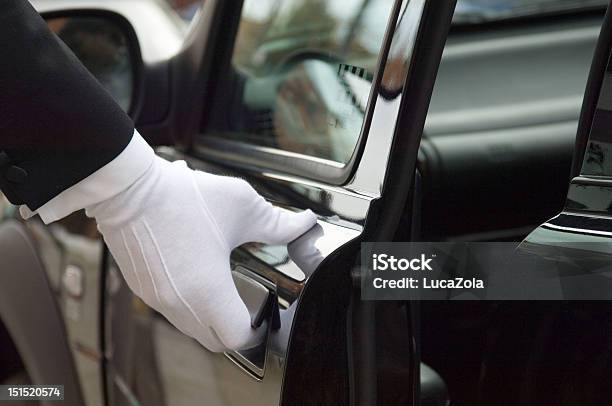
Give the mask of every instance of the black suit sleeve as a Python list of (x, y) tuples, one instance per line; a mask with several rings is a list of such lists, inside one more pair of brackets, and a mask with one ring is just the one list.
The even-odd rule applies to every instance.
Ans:
[(134, 130), (133, 123), (96, 80), (69, 50), (48, 28), (45, 22), (26, 0), (0, 0), (0, 188), (13, 204), (25, 204), (34, 211), (64, 190), (85, 178), (115, 158), (128, 145)]

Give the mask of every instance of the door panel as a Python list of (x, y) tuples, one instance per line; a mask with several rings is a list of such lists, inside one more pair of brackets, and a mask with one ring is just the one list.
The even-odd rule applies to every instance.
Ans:
[[(347, 26), (357, 31), (360, 23), (387, 27), (373, 65), (363, 70), (313, 50), (304, 53), (316, 63), (301, 65), (297, 89), (310, 89), (318, 96), (306, 102), (298, 98), (308, 96), (303, 92), (277, 88), (278, 95), (306, 103), (305, 107), (279, 113), (287, 124), (287, 113), (302, 120), (300, 126), (284, 131), (283, 136), (307, 140), (313, 133), (308, 133), (324, 105), (330, 128), (343, 125), (342, 116), (360, 109), (362, 119), (355, 133), (353, 123), (339, 137), (353, 137), (355, 145), (351, 153), (336, 160), (332, 153), (338, 150), (334, 134), (325, 132), (321, 145), (332, 145), (323, 156), (316, 156), (318, 149), (300, 150), (300, 143), (264, 145), (218, 136), (229, 129), (220, 127), (219, 121), (205, 117), (199, 136), (192, 140), (190, 149), (160, 148), (157, 153), (170, 160), (183, 159), (194, 169), (244, 178), (271, 203), (289, 210), (311, 209), (318, 215), (318, 225), (286, 247), (252, 243), (234, 250), (231, 256), (233, 270), (258, 281), (273, 293), (279, 312), (278, 324), (268, 320), (269, 331), (265, 351), (261, 354), (216, 354), (208, 351), (170, 325), (167, 321), (137, 300), (121, 299), (118, 293), (108, 295), (107, 312), (113, 320), (107, 326), (113, 352), (131, 353), (132, 367), (115, 371), (113, 379), (127, 398), (143, 401), (146, 389), (137, 385), (144, 370), (138, 366), (146, 359), (156, 373), (165, 404), (178, 405), (199, 403), (221, 405), (348, 404), (353, 397), (351, 358), (360, 347), (352, 348), (350, 312), (359, 310), (359, 302), (354, 303), (352, 275), (361, 239), (377, 237), (376, 225), (392, 223), (396, 212), (382, 213), (376, 203), (384, 202), (390, 163), (404, 157), (404, 165), (394, 166), (394, 177), (407, 181), (393, 191), (402, 190), (402, 196), (390, 193), (390, 204), (399, 205), (410, 187), (418, 145), (433, 84), (454, 2), (449, 2), (442, 7), (438, 1), (363, 1)], [(223, 121), (233, 132), (250, 131), (248, 127), (239, 127), (246, 107), (242, 103), (242, 93), (224, 91), (220, 83), (231, 81), (239, 92), (247, 92), (243, 72), (236, 73), (230, 65), (231, 51), (218, 50), (217, 69), (211, 71), (202, 101), (205, 111), (215, 111), (213, 105), (226, 107), (219, 114), (231, 113)], [(349, 94), (353, 109), (347, 113), (346, 96), (339, 112), (336, 105), (327, 103), (324, 89), (317, 82), (322, 76), (331, 89), (334, 80), (343, 85), (342, 96)], [(223, 40), (232, 37), (226, 27), (235, 27), (239, 2), (229, 2), (234, 6), (232, 13), (218, 13), (227, 17)], [(406, 387), (393, 389), (405, 399), (412, 399), (413, 389), (409, 367), (405, 372)], [(131, 340), (132, 351), (124, 351), (128, 341), (120, 338), (122, 330), (135, 330), (137, 325), (143, 326)], [(389, 18), (382, 13), (365, 16), (373, 3), (386, 3)], [(406, 313), (402, 310), (404, 322), (394, 335), (410, 342)], [(315, 3), (324, 9), (326, 2), (297, 0), (295, 4)], [(423, 70), (427, 71), (427, 80), (419, 81)], [(132, 314), (133, 321), (126, 324), (126, 313)], [(411, 365), (409, 357), (399, 362)], [(410, 138), (408, 142), (398, 142), (404, 137)], [(140, 340), (151, 345), (138, 346)], [(248, 134), (261, 137), (261, 133)]]

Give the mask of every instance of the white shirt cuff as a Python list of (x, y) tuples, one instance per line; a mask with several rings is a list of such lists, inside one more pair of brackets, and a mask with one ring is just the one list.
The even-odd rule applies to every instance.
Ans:
[(129, 144), (116, 158), (84, 179), (59, 194), (34, 212), (30, 210), (24, 205), (20, 207), (20, 213), (25, 219), (38, 214), (46, 225), (60, 219), (76, 211), (101, 202), (118, 194), (133, 184), (151, 165), (155, 155), (152, 149), (136, 130)]

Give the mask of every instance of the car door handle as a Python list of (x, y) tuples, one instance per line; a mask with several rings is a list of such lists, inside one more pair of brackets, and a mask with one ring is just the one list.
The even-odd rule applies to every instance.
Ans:
[(232, 271), (232, 276), (238, 292), (241, 298), (245, 304), (251, 316), (251, 324), (253, 328), (257, 328), (261, 326), (266, 317), (272, 313), (270, 311), (273, 304), (274, 295), (269, 289), (261, 283), (257, 281), (252, 277), (247, 275), (249, 271), (242, 267), (238, 267)]
[[(242, 369), (248, 372), (258, 379), (263, 378), (267, 351), (267, 346), (268, 336), (271, 330), (278, 330), (280, 327), (280, 316), (277, 297), (271, 286), (267, 286), (263, 283), (267, 282), (258, 275), (241, 266), (237, 266), (232, 272), (232, 276), (238, 292), (241, 298), (245, 304), (251, 316), (252, 328), (267, 328), (266, 337), (263, 343), (257, 347), (247, 350), (226, 352), (226, 355), (233, 361), (242, 367)], [(262, 327), (264, 320), (268, 320), (269, 325)]]
[(232, 276), (239, 294), (246, 306), (251, 316), (251, 323), (253, 328), (259, 328), (267, 318), (271, 330), (277, 330), (281, 327), (278, 301), (274, 287), (272, 283), (266, 280), (256, 273), (247, 269), (242, 266), (236, 266), (232, 272)]

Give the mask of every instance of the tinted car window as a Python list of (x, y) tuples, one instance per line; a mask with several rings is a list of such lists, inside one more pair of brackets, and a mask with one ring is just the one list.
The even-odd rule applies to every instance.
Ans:
[(375, 69), (393, 4), (392, 0), (245, 0), (232, 57), (232, 74), (219, 85), (216, 110), (213, 116), (212, 132), (224, 138), (345, 163), (350, 159), (360, 134)]
[(604, 79), (600, 93), (596, 109), (584, 158), (581, 174), (593, 176), (604, 176), (608, 177), (612, 176), (612, 77), (609, 72)]
[(572, 12), (577, 12), (589, 9), (598, 9), (606, 6), (609, 0), (458, 0), (453, 20), (454, 24), (475, 24), (511, 18), (532, 16), (537, 15), (548, 15), (557, 13)]

